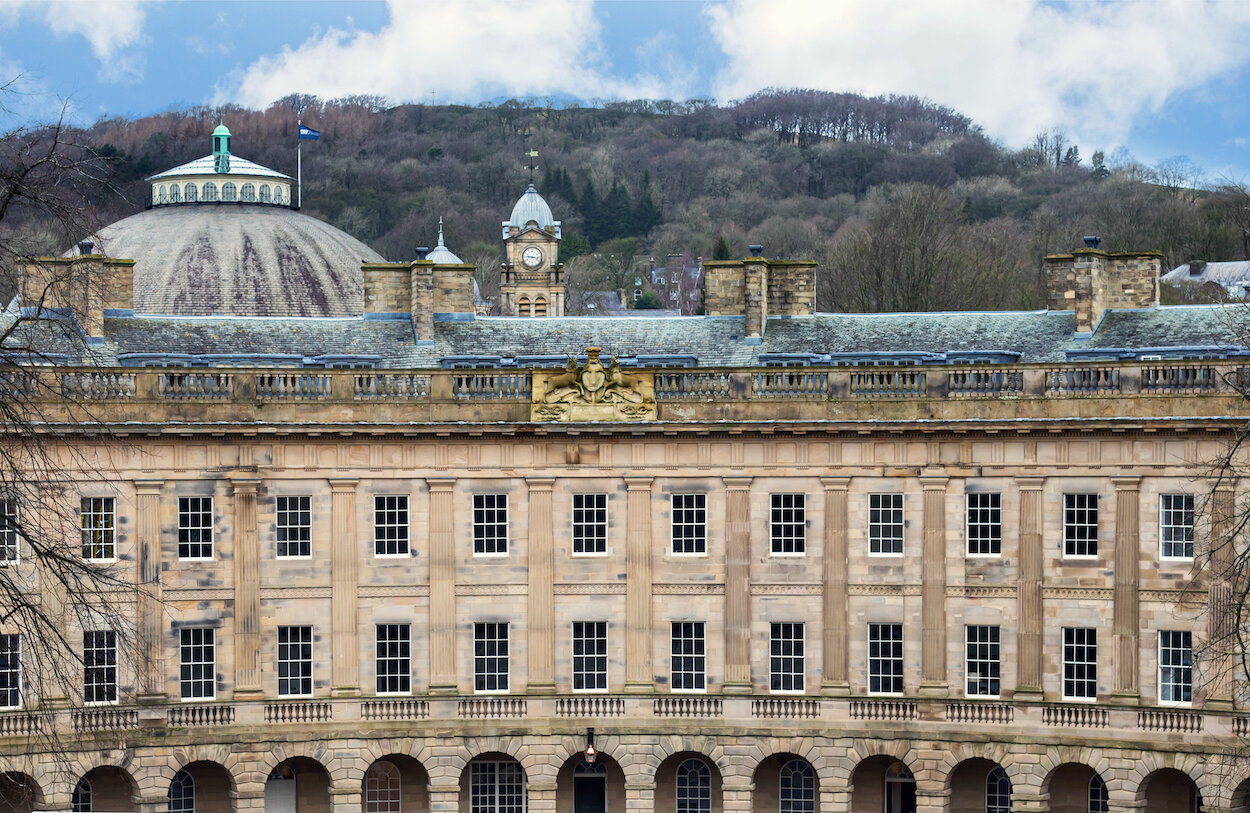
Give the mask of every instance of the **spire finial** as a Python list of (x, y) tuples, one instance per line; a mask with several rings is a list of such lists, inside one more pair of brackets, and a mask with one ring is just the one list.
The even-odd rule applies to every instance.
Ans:
[(443, 219), (440, 215), (439, 224), (438, 247), (444, 247), (443, 228)]

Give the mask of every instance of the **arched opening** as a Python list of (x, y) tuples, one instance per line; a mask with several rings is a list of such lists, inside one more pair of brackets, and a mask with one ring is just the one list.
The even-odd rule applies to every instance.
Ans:
[(72, 810), (76, 813), (93, 813), (93, 811), (103, 811), (109, 813), (133, 813), (139, 809), (136, 801), (137, 787), (131, 776), (124, 770), (115, 766), (100, 766), (89, 771), (81, 778), (75, 787), (72, 797)]
[(158, 189), (158, 195), (159, 203), (163, 204), (168, 202), (168, 188), (164, 185), (160, 185)]
[(517, 307), (518, 316), (530, 316), (531, 307), (529, 298), (526, 295), (518, 298)]
[(1250, 779), (1246, 779), (1240, 783), (1234, 791), (1231, 801), (1232, 801), (1231, 809), (1232, 813), (1250, 813)]
[(461, 776), (459, 813), (524, 813), (527, 806), (526, 775), (523, 768), (515, 758), (503, 753), (492, 752), (479, 755), (469, 762)]
[(32, 777), (27, 774), (19, 772), (0, 773), (0, 813), (29, 813), (43, 804), (43, 795), (39, 786)]
[(203, 200), (207, 202), (213, 202), (217, 200), (217, 188), (215, 184), (211, 182), (206, 182), (203, 187)]
[(696, 752), (680, 752), (667, 758), (658, 768), (656, 774), (655, 809), (659, 811), (674, 811), (678, 813), (718, 813), (723, 810), (722, 791), (722, 777), (715, 764), (705, 756)]
[(950, 777), (951, 794), (949, 808), (952, 813), (1010, 813), (1012, 786), (1003, 768), (989, 759), (975, 758), (960, 763), (952, 771)]
[(754, 777), (754, 791), (752, 801), (752, 810), (758, 813), (814, 813), (819, 810), (819, 786), (815, 771), (806, 760), (793, 754), (786, 753), (770, 756), (758, 765)]
[(399, 754), (391, 754), (376, 760), (366, 772), (362, 784), (362, 804), (364, 813), (418, 813), (429, 809), (428, 789), (429, 781), (428, 775), (421, 763), (412, 757)]
[(250, 183), (244, 183), (241, 187), (241, 200), (245, 202), (255, 202), (255, 186)]
[(186, 183), (184, 186), (184, 194), (186, 202), (196, 202), (198, 199), (198, 187), (193, 183)]
[(856, 768), (852, 775), (851, 790), (851, 813), (916, 813), (916, 783), (911, 770), (897, 758), (880, 755), (865, 759)]
[(222, 200), (226, 202), (232, 202), (236, 200), (236, 185), (232, 182), (225, 182), (222, 186)]
[(168, 813), (231, 813), (233, 806), (232, 800), (234, 789), (233, 780), (228, 771), (218, 763), (206, 761), (198, 761), (189, 764), (177, 773), (171, 781), (168, 793)]
[(330, 813), (329, 777), (324, 767), (316, 760), (306, 757), (292, 757), (278, 764), (270, 773), (265, 785), (265, 813)]
[(271, 203), (271, 191), (268, 184), (263, 184), (260, 186), (259, 197), (259, 203)]
[(285, 191), (285, 187), (281, 186), (274, 186), (274, 204), (283, 204), (286, 198)]
[(180, 203), (180, 187), (176, 184), (172, 184), (169, 190), (169, 198), (171, 203)]
[(1052, 813), (1108, 813), (1108, 797), (1106, 785), (1099, 774), (1091, 767), (1078, 763), (1066, 763), (1053, 770), (1044, 787), (1048, 790), (1049, 808)]
[(1145, 809), (1151, 813), (1201, 813), (1203, 801), (1195, 782), (1184, 772), (1174, 769), (1160, 769), (1147, 776), (1143, 782), (1139, 793), (1144, 803)]
[(623, 771), (615, 760), (604, 754), (599, 754), (594, 765), (588, 765), (580, 752), (567, 759), (557, 775), (557, 813), (625, 813), (625, 780)]
[(538, 296), (534, 301), (533, 310), (533, 315), (536, 317), (545, 317), (547, 314), (548, 304), (546, 298), (542, 296)]

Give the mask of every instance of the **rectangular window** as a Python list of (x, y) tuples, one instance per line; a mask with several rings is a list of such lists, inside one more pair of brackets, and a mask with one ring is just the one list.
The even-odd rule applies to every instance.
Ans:
[(1192, 633), (1188, 631), (1160, 631), (1158, 656), (1159, 670), (1159, 702), (1163, 704), (1189, 704), (1192, 700)]
[(115, 513), (115, 500), (111, 497), (81, 498), (82, 557), (86, 560), (111, 560), (116, 558), (115, 535), (116, 522)]
[(12, 709), (21, 707), (21, 668), (20, 635), (14, 634), (1, 634), (0, 639), (0, 708)]
[(526, 807), (525, 783), (521, 765), (515, 761), (475, 761), (470, 764), (470, 800), (469, 810), (473, 813), (525, 813)]
[(375, 497), (375, 555), (380, 556), (390, 556), (407, 555), (409, 551), (409, 532), (408, 495), (380, 495)]
[(969, 556), (1001, 556), (1002, 525), (1001, 516), (1001, 494), (996, 492), (971, 492), (966, 495), (967, 499), (967, 552)]
[(1097, 696), (1097, 659), (1096, 630), (1092, 628), (1062, 628), (1063, 639), (1063, 699), (1094, 700)]
[(20, 555), (18, 528), (19, 519), (16, 499), (0, 499), (0, 566), (17, 563)]
[(801, 692), (805, 690), (804, 635), (804, 623), (770, 623), (770, 690), (780, 692)]
[(307, 496), (278, 496), (276, 502), (277, 557), (282, 558), (306, 558), (311, 556), (311, 513), (310, 506), (311, 498)]
[(869, 623), (868, 628), (868, 690), (870, 694), (903, 694), (903, 629), (901, 624), (877, 623)]
[(607, 494), (573, 494), (572, 499), (572, 533), (573, 553), (578, 554), (600, 554), (606, 552), (607, 525)]
[(706, 687), (706, 665), (705, 622), (673, 622), (671, 637), (671, 688), (676, 691), (704, 691)]
[(181, 698), (185, 700), (215, 699), (215, 631), (211, 628), (182, 628), (180, 632), (180, 676)]
[(474, 662), (475, 692), (507, 692), (509, 688), (509, 627), (508, 623), (490, 622), (482, 622), (474, 624)]
[(770, 494), (771, 505), (770, 526), (771, 549), (772, 555), (803, 555), (805, 551), (805, 532), (806, 528), (805, 505), (805, 494), (786, 494)]
[(118, 681), (116, 635), (114, 631), (87, 631), (83, 633), (84, 702), (97, 704), (104, 703), (116, 703), (118, 698)]
[(411, 641), (409, 624), (377, 624), (376, 629), (376, 694), (409, 694), (411, 690)]
[(306, 697), (312, 695), (312, 626), (279, 626), (277, 630), (278, 636), (277, 664), (278, 672), (278, 695), (284, 697)]
[(1160, 497), (1160, 528), (1161, 554), (1162, 558), (1192, 559), (1194, 555), (1194, 496), (1189, 494), (1165, 494)]
[(602, 691), (607, 689), (607, 623), (602, 621), (596, 622), (573, 622), (572, 628), (573, 660), (572, 674), (574, 691)]
[(1077, 494), (1064, 494), (1064, 557), (1095, 557), (1098, 553), (1098, 494), (1075, 493)]
[(211, 559), (213, 555), (213, 501), (211, 497), (185, 497), (179, 499), (178, 507), (179, 515), (179, 541), (178, 556), (182, 559)]
[(904, 539), (903, 512), (903, 495), (896, 493), (869, 494), (869, 553), (880, 555), (902, 555)]
[(1000, 693), (1000, 626), (968, 625), (966, 629), (966, 695), (970, 697), (998, 697)]
[(706, 494), (700, 493), (672, 495), (671, 517), (672, 527), (672, 550), (673, 554), (701, 555), (706, 553), (706, 529), (707, 525)]
[(474, 494), (473, 499), (473, 519), (474, 553), (478, 555), (501, 555), (507, 553), (508, 535), (507, 494)]

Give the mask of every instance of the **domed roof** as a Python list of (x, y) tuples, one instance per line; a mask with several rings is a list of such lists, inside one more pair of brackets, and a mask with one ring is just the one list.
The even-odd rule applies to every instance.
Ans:
[(440, 216), (439, 227), (439, 234), (437, 247), (427, 254), (426, 259), (432, 261), (437, 264), (463, 264), (462, 260), (445, 246), (444, 241), (442, 222), (442, 218)]
[(227, 136), (231, 135), (230, 130), (224, 125), (224, 121), (215, 128), (212, 134), (214, 136)]
[(556, 237), (560, 238), (560, 222), (555, 220), (549, 206), (536, 189), (533, 183), (530, 183), (526, 191), (517, 202), (512, 211), (510, 219), (503, 224), (505, 239), (508, 235), (508, 228), (513, 227), (523, 229), (532, 222), (540, 229), (545, 230), (551, 228)]
[(94, 237), (98, 250), (108, 257), (134, 260), (134, 311), (149, 314), (317, 317), (359, 316), (363, 311), (361, 262), (384, 262), (378, 253), (344, 232), (314, 218), (283, 207), (270, 208), (227, 205), (204, 205), (177, 207), (156, 207), (107, 226)]

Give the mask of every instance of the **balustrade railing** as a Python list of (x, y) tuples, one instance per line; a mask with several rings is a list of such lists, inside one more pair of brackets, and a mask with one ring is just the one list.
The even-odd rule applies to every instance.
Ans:
[(1043, 721), (1045, 725), (1056, 726), (1090, 728), (1106, 728), (1109, 724), (1110, 717), (1107, 709), (1090, 706), (1068, 706), (1043, 706)]
[(829, 394), (829, 385), (830, 373), (826, 371), (814, 371), (799, 368), (793, 369), (774, 370), (754, 373), (752, 377), (752, 397), (763, 399), (786, 398), (826, 398)]
[(63, 396), (71, 400), (129, 398), (135, 395), (135, 374), (131, 372), (106, 371), (76, 371), (63, 374), (61, 380), (61, 391)]
[(190, 372), (184, 373), (172, 373), (164, 372), (159, 374), (157, 392), (162, 398), (178, 400), (225, 400), (230, 399), (234, 375), (229, 373)]
[(915, 702), (902, 700), (852, 700), (849, 705), (849, 715), (852, 719), (861, 720), (909, 721), (918, 719), (918, 710)]
[(503, 697), (493, 698), (465, 698), (458, 701), (457, 710), (457, 716), (464, 718), (521, 718), (527, 716), (528, 705), (526, 699)]
[(139, 722), (138, 711), (133, 709), (111, 708), (97, 708), (72, 711), (71, 716), (73, 728), (76, 732), (111, 731), (126, 730), (138, 728)]
[(730, 374), (726, 371), (709, 371), (685, 370), (681, 371), (657, 370), (654, 379), (654, 390), (657, 401), (666, 400), (722, 400), (731, 397)]
[(1219, 378), (1214, 366), (1186, 364), (1174, 366), (1143, 366), (1140, 372), (1140, 388), (1142, 392), (1187, 393), (1197, 393), (1215, 391), (1218, 387)]
[(333, 705), (328, 702), (297, 701), (286, 703), (271, 703), (265, 705), (265, 722), (270, 723), (306, 723), (331, 721), (333, 714)]
[(1203, 729), (1203, 717), (1202, 713), (1176, 710), (1163, 710), (1153, 709), (1138, 711), (1138, 728), (1145, 731), (1173, 732), (1186, 733), (1201, 733)]
[(1112, 394), (1120, 392), (1120, 369), (1116, 367), (1094, 366), (1074, 366), (1070, 367), (1046, 369), (1046, 391), (1048, 395), (1070, 396)]
[(684, 717), (707, 718), (721, 717), (723, 713), (723, 702), (722, 698), (685, 696), (669, 696), (654, 699), (653, 704), (653, 715), (659, 717)]
[(820, 717), (820, 702), (812, 699), (792, 698), (759, 698), (751, 701), (751, 712), (753, 717), (760, 718), (814, 719)]
[(331, 396), (331, 377), (323, 373), (274, 373), (256, 375), (254, 384), (256, 397), (261, 400), (309, 401), (328, 400)]
[(394, 400), (401, 401), (427, 399), (430, 393), (430, 378), (429, 374), (407, 373), (372, 373), (354, 375), (353, 396), (355, 400)]
[(954, 702), (946, 704), (945, 710), (945, 719), (949, 722), (980, 724), (1010, 724), (1014, 717), (1013, 708), (1010, 704), (981, 702)]
[(524, 401), (530, 399), (532, 383), (530, 372), (486, 372), (462, 373), (456, 372), (452, 379), (452, 397), (458, 400), (491, 400)]
[(365, 720), (408, 720), (425, 719), (429, 717), (429, 704), (426, 700), (399, 698), (396, 699), (363, 701), (361, 705), (361, 718)]
[(47, 720), (46, 714), (17, 712), (0, 714), (0, 736), (29, 736), (41, 734), (45, 731)]
[(952, 370), (948, 374), (948, 395), (953, 398), (984, 398), (1018, 396), (1024, 395), (1024, 371), (1017, 369), (977, 369)]
[(232, 705), (220, 704), (186, 704), (186, 705), (170, 707), (168, 713), (168, 725), (172, 727), (194, 727), (228, 725), (235, 723), (235, 709)]
[(857, 370), (849, 373), (850, 383), (849, 391), (852, 397), (863, 398), (871, 398), (922, 397), (927, 395), (927, 375), (925, 371), (901, 369), (884, 369), (879, 368), (870, 370)]
[(587, 696), (573, 696), (575, 697), (557, 698), (556, 703), (556, 715), (563, 717), (616, 717), (625, 715), (625, 701), (619, 697)]

